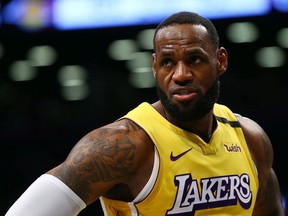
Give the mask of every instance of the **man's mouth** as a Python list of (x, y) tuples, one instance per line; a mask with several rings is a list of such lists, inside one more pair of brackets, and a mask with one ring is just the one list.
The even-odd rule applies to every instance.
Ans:
[(174, 90), (173, 90), (172, 94), (174, 99), (178, 101), (183, 102), (187, 101), (192, 100), (197, 96), (197, 92), (195, 90), (188, 88), (190, 89), (184, 88), (178, 88)]

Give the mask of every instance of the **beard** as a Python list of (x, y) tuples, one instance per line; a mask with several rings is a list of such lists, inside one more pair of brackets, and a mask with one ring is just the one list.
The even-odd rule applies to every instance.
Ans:
[(220, 83), (218, 79), (216, 79), (212, 86), (208, 90), (200, 99), (194, 106), (190, 106), (187, 102), (186, 106), (184, 102), (182, 107), (180, 107), (175, 104), (169, 99), (165, 93), (160, 87), (158, 83), (156, 83), (157, 92), (160, 100), (168, 114), (175, 120), (185, 122), (190, 121), (194, 121), (202, 118), (206, 115), (212, 110), (214, 105), (217, 101), (219, 96), (220, 90)]

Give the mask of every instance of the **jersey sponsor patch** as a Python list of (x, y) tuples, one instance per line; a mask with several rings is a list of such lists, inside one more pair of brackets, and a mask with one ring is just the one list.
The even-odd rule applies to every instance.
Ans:
[(174, 183), (177, 188), (177, 194), (175, 195), (175, 199), (174, 204), (172, 208), (166, 212), (166, 215), (185, 215), (189, 213), (189, 215), (194, 215), (197, 210), (237, 205), (238, 202), (242, 208), (246, 209), (250, 208), (252, 201), (252, 194), (250, 186), (250, 179), (248, 174), (244, 173), (240, 176), (236, 175), (223, 176), (210, 178), (202, 178), (199, 182), (195, 179), (193, 179), (191, 174), (187, 174), (179, 175), (175, 176)]
[(241, 147), (237, 144), (229, 143), (225, 143), (224, 146), (226, 150), (228, 153), (232, 153), (235, 152), (233, 153), (241, 152), (242, 152), (242, 151)]

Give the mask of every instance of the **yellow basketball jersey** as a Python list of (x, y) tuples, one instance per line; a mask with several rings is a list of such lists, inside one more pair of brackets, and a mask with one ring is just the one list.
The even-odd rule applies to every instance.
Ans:
[(135, 109), (131, 111), (124, 117), (132, 120), (145, 130), (155, 144), (155, 154), (154, 167), (150, 179), (137, 198), (131, 202), (124, 202), (100, 197), (103, 210), (105, 215), (114, 216), (135, 216), (194, 215), (198, 216), (219, 215), (252, 215), (258, 189), (258, 180), (256, 170), (252, 160), (240, 125), (233, 113), (226, 107), (215, 103), (214, 112), (218, 125), (209, 143), (205, 143), (199, 136), (181, 129), (170, 123), (164, 118), (148, 103), (143, 103)]

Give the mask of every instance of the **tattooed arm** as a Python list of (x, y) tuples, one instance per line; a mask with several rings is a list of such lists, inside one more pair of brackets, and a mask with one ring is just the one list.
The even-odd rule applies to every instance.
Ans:
[(6, 216), (29, 216), (33, 215), (50, 216), (76, 216), (85, 207), (103, 195), (112, 198), (125, 201), (130, 201), (137, 196), (148, 180), (152, 169), (154, 157), (154, 148), (151, 141), (144, 131), (129, 120), (125, 119), (95, 130), (89, 133), (80, 140), (71, 151), (66, 160), (61, 164), (40, 177), (31, 185), (13, 205), (6, 214)]
[[(120, 185), (127, 185), (127, 192), (132, 194), (122, 194), (123, 197), (116, 198), (125, 200), (134, 198), (140, 191), (148, 179), (152, 170), (153, 158), (153, 145), (145, 132), (129, 120), (122, 120), (95, 130), (83, 137), (72, 150), (66, 160), (62, 164), (48, 172), (58, 178), (68, 186), (88, 205), (104, 194), (108, 194), (113, 198), (113, 191)], [(142, 176), (139, 176), (141, 172)]]

